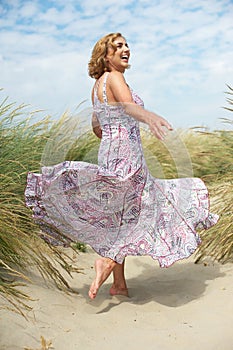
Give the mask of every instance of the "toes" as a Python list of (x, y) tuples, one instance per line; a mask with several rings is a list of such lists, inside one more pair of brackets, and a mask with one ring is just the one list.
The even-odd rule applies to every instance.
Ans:
[(91, 299), (95, 299), (96, 296), (98, 291), (98, 288), (95, 288), (95, 284), (93, 282), (89, 290), (88, 294)]
[(91, 291), (90, 289), (88, 294), (90, 298), (91, 299), (95, 299), (95, 298), (97, 294), (96, 293)]
[(88, 293), (88, 294), (91, 299), (95, 299), (95, 298), (97, 294), (97, 291), (99, 290), (94, 289), (90, 289)]

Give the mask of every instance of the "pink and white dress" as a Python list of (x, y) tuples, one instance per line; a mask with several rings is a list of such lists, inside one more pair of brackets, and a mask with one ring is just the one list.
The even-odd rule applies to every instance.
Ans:
[[(109, 73), (105, 73), (103, 89), (103, 104), (98, 100), (96, 88), (94, 92), (94, 111), (99, 121), (102, 131), (102, 136), (98, 158), (98, 165), (79, 161), (66, 161), (56, 165), (42, 168), (42, 174), (29, 173), (25, 193), (26, 205), (33, 208), (33, 216), (45, 233), (43, 237), (52, 244), (61, 244), (65, 245), (77, 241), (88, 244), (101, 256), (110, 258), (121, 264), (127, 255), (148, 255), (157, 260), (161, 267), (167, 267), (181, 259), (188, 258), (197, 248), (201, 241), (196, 231), (197, 227), (208, 228), (217, 222), (218, 216), (210, 213), (208, 192), (204, 183), (199, 178), (184, 178), (167, 180), (155, 178), (149, 173), (144, 157), (140, 138), (139, 123), (133, 118), (125, 113), (123, 107), (108, 105), (106, 91), (106, 80)], [(132, 91), (134, 102), (143, 106), (143, 101)]]

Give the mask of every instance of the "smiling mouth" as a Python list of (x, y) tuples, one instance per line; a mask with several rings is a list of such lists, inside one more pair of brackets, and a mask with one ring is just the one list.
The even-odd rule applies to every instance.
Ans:
[(121, 55), (121, 59), (128, 62), (129, 58), (127, 55), (123, 55), (122, 57)]

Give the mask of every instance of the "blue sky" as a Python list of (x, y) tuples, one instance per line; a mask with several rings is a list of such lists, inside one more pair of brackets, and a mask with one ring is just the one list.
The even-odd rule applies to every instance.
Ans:
[(231, 114), (220, 107), (227, 105), (225, 98), (226, 84), (233, 85), (233, 0), (137, 0), (110, 0), (103, 2), (96, 0), (75, 1), (71, 0), (42, 1), (0, 0), (0, 86), (4, 89), (1, 93), (2, 97), (8, 96), (12, 102), (31, 104), (32, 109), (45, 109), (44, 115), (49, 114), (57, 118), (67, 109), (72, 112), (80, 102), (87, 99), (86, 106), (90, 106), (90, 91), (94, 81), (87, 75), (87, 66), (93, 46), (98, 39), (109, 32), (120, 32), (127, 38), (131, 51), (131, 69), (125, 73), (126, 81), (144, 100), (146, 108), (157, 112), (169, 120), (175, 128), (187, 128), (197, 126), (206, 126), (210, 128), (219, 128), (224, 127), (219, 119), (223, 117), (232, 118)]

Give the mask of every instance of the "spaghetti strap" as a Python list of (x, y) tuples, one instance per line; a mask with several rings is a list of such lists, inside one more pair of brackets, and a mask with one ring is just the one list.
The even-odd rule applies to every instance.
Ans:
[[(102, 91), (103, 102), (106, 104), (108, 104), (106, 88), (107, 79), (109, 72), (107, 72), (104, 77), (103, 84), (103, 93)], [(100, 83), (100, 79), (99, 79), (95, 82), (94, 89), (94, 101), (99, 100), (98, 95), (98, 90)]]
[(104, 77), (103, 86), (103, 100), (105, 104), (108, 104), (107, 96), (106, 87), (107, 80), (109, 73), (110, 72), (107, 72)]
[(96, 80), (95, 84), (94, 85), (94, 90), (93, 88), (94, 92), (94, 98), (96, 101), (96, 98), (98, 98), (97, 92), (99, 85), (99, 80)]

